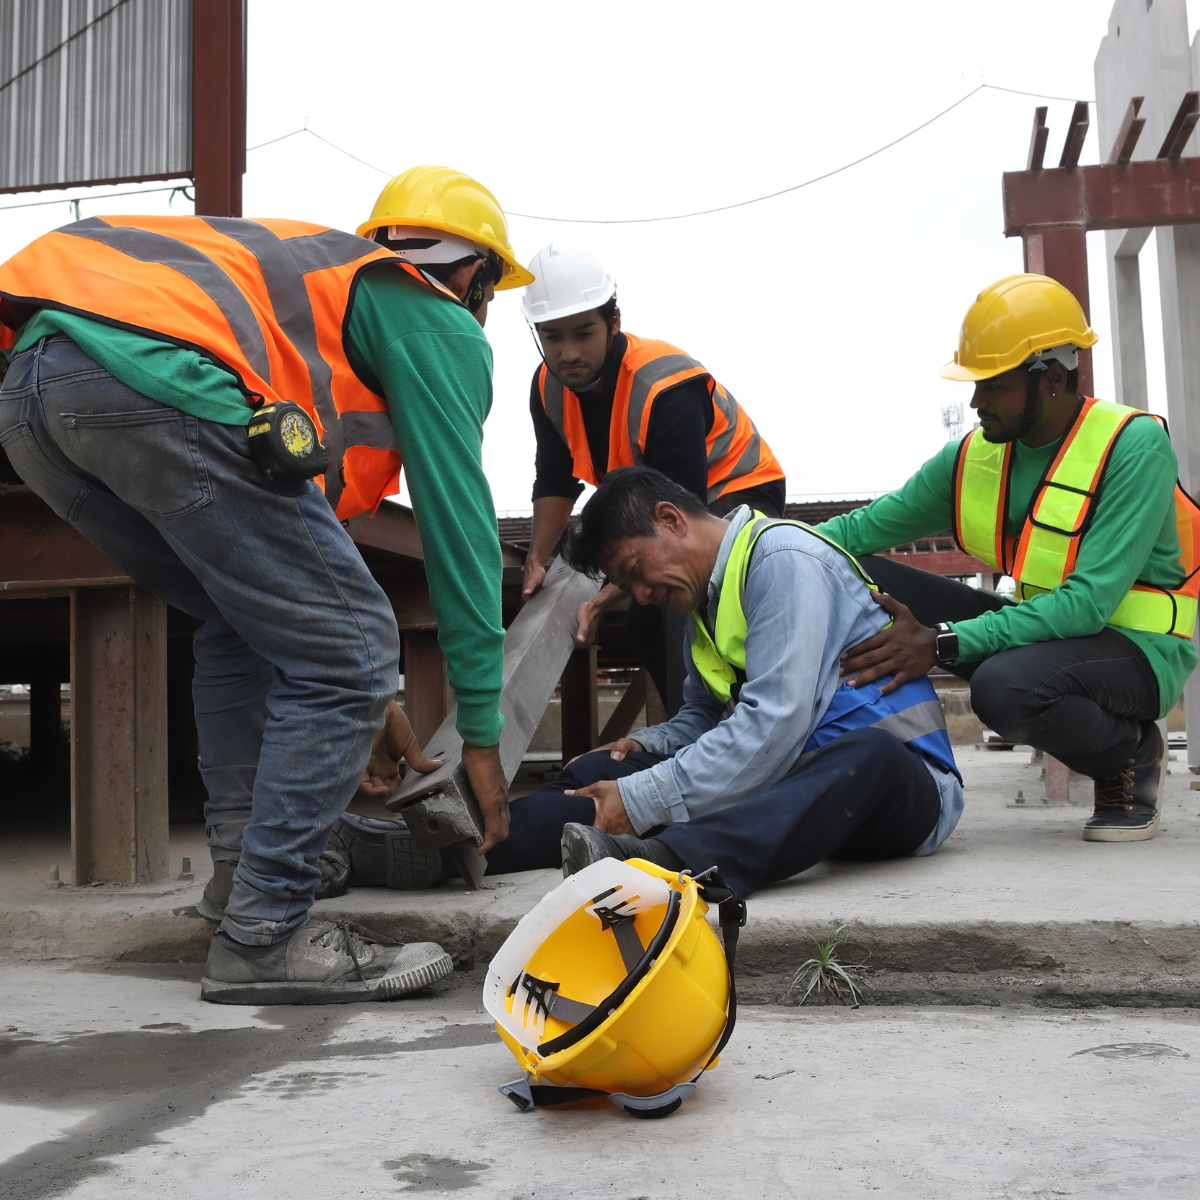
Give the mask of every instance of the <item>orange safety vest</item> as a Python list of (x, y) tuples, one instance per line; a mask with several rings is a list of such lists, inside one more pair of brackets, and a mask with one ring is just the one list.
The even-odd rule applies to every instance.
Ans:
[[(962, 439), (955, 462), (954, 531), (959, 547), (1016, 580), (1018, 601), (1045, 593), (1065, 582), (1074, 569), (1082, 540), (1088, 529), (1103, 485), (1103, 477), (1118, 437), (1133, 419), (1152, 415), (1141, 410), (1084, 397), (1072, 424), (1034, 492), (1020, 535), (1007, 535), (1005, 525), (1014, 455), (1012, 443), (988, 443), (978, 428)], [(1107, 625), (1191, 638), (1195, 627), (1200, 583), (1200, 509), (1176, 482), (1175, 517), (1181, 552), (1180, 562), (1183, 581), (1173, 590), (1136, 582), (1107, 620)]]
[(371, 510), (398, 490), (401, 459), (386, 399), (363, 384), (351, 367), (344, 346), (344, 327), (357, 281), (364, 270), (386, 260), (455, 304), (458, 298), (434, 280), (376, 243), (338, 230), (296, 221), (174, 216), (118, 216), (82, 220), (42, 236), (0, 266), (0, 327), (9, 303), (72, 312), (195, 350), (232, 372), (252, 404), (290, 400), (300, 404), (316, 421), (330, 458), (330, 470), (321, 483), (340, 520)]
[(543, 365), (538, 374), (539, 393), (545, 412), (573, 455), (573, 476), (595, 486), (607, 472), (622, 466), (644, 465), (644, 450), (654, 401), (667, 390), (694, 377), (705, 380), (714, 408), (714, 421), (707, 437), (708, 471), (708, 500), (710, 504), (726, 491), (741, 490), (784, 478), (783, 469), (745, 411), (699, 362), (666, 342), (625, 335), (628, 343), (618, 374), (611, 417), (608, 460), (598, 480), (590, 452), (579, 398)]

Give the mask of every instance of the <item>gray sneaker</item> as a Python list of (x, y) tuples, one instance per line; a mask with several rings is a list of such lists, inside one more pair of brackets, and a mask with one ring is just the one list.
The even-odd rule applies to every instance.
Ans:
[[(206, 885), (201, 899), (195, 907), (199, 915), (217, 924), (222, 921), (231, 893), (237, 862), (218, 861), (214, 863), (214, 873)], [(327, 849), (317, 860), (315, 864), (321, 873), (321, 881), (313, 898), (320, 899), (342, 896), (347, 891), (350, 879), (350, 868), (348, 860), (335, 850)]]
[(196, 909), (200, 916), (217, 924), (221, 922), (230, 897), (237, 862), (215, 861), (213, 875), (206, 884), (201, 900), (196, 904)]
[(573, 822), (564, 824), (561, 840), (562, 871), (565, 878), (605, 858), (616, 858), (623, 861), (632, 858), (639, 858), (669, 870), (680, 870), (686, 865), (659, 839), (641, 839), (631, 835), (613, 835), (601, 832), (593, 827)]
[(282, 942), (264, 947), (242, 945), (219, 930), (213, 939), (201, 984), (201, 999), (218, 1003), (264, 1005), (287, 1004), (319, 1004), (393, 1000), (424, 988), (452, 973), (452, 958), (436, 943), (399, 944), (388, 941), (357, 924), (346, 921), (311, 920)]

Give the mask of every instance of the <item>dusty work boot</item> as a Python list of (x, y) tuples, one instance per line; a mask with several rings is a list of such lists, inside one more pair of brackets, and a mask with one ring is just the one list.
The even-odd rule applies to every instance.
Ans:
[(350, 864), (348, 886), (383, 886), (396, 889), (424, 889), (437, 885), (453, 873), (439, 851), (425, 851), (418, 846), (404, 821), (366, 817), (346, 813), (336, 822), (330, 836), (329, 849), (341, 854)]
[[(230, 897), (237, 860), (231, 862), (219, 861), (214, 864), (214, 874), (206, 886), (201, 899), (196, 906), (197, 913), (218, 925), (222, 920)], [(349, 886), (350, 866), (344, 855), (328, 849), (317, 859), (315, 864), (321, 873), (321, 881), (313, 898), (321, 899), (344, 895)]]
[(1093, 817), (1084, 825), (1083, 840), (1110, 842), (1125, 842), (1150, 840), (1158, 830), (1162, 794), (1167, 772), (1167, 748), (1156, 724), (1150, 722), (1133, 756), (1116, 775), (1094, 780), (1095, 807)]
[(196, 904), (196, 911), (207, 920), (219, 924), (223, 918), (232, 888), (237, 861), (219, 860), (213, 863), (214, 873), (207, 883), (200, 901)]
[(284, 941), (270, 946), (246, 946), (219, 931), (214, 935), (201, 984), (201, 999), (218, 1003), (266, 1005), (281, 1004), (319, 1004), (393, 1000), (416, 991), (448, 976), (454, 967), (450, 956), (436, 943), (393, 944), (352, 922), (311, 920)]
[(561, 842), (563, 877), (567, 877), (604, 858), (616, 858), (622, 860), (633, 858), (643, 859), (669, 870), (681, 870), (686, 865), (659, 839), (641, 839), (631, 835), (613, 835), (602, 832), (591, 826), (571, 822), (564, 825)]

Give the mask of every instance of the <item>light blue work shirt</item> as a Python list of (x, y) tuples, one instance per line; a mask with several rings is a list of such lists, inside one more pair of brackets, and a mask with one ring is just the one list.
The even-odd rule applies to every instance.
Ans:
[[(660, 825), (679, 824), (739, 802), (775, 784), (794, 767), (838, 688), (841, 654), (883, 629), (889, 619), (845, 557), (818, 537), (792, 524), (769, 528), (756, 542), (747, 575), (744, 599), (746, 622), (746, 677), (737, 705), (722, 705), (705, 686), (691, 656), (692, 624), (688, 624), (683, 708), (668, 722), (634, 731), (629, 736), (666, 761), (619, 780), (620, 795), (631, 824), (639, 833)], [(914, 855), (932, 854), (954, 830), (964, 807), (960, 780), (921, 755), (940, 793), (942, 813), (934, 830)], [(732, 512), (708, 587), (708, 613), (714, 613), (734, 539), (753, 514), (747, 505)]]

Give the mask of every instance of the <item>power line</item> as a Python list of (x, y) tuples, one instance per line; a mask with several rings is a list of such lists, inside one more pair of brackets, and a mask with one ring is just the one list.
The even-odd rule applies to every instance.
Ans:
[(86, 24), (1, 85), (0, 93), (7, 89), (96, 25), (110, 16), (130, 1), (128, 0), (118, 0), (113, 6)]
[[(557, 223), (618, 225), (623, 224), (642, 224), (687, 219), (726, 211), (755, 204), (800, 190), (844, 172), (894, 147), (939, 120), (983, 90), (995, 90), (1012, 94), (1065, 102), (1075, 102), (1072, 98), (1030, 92), (984, 83), (977, 86), (950, 105), (925, 121), (884, 145), (848, 163), (798, 184), (753, 198), (703, 210), (654, 217), (614, 219), (564, 218), (507, 210), (505, 215)], [(389, 178), (396, 174), (365, 161), (306, 126), (249, 149), (256, 149), (304, 133), (309, 133), (336, 151)]]

